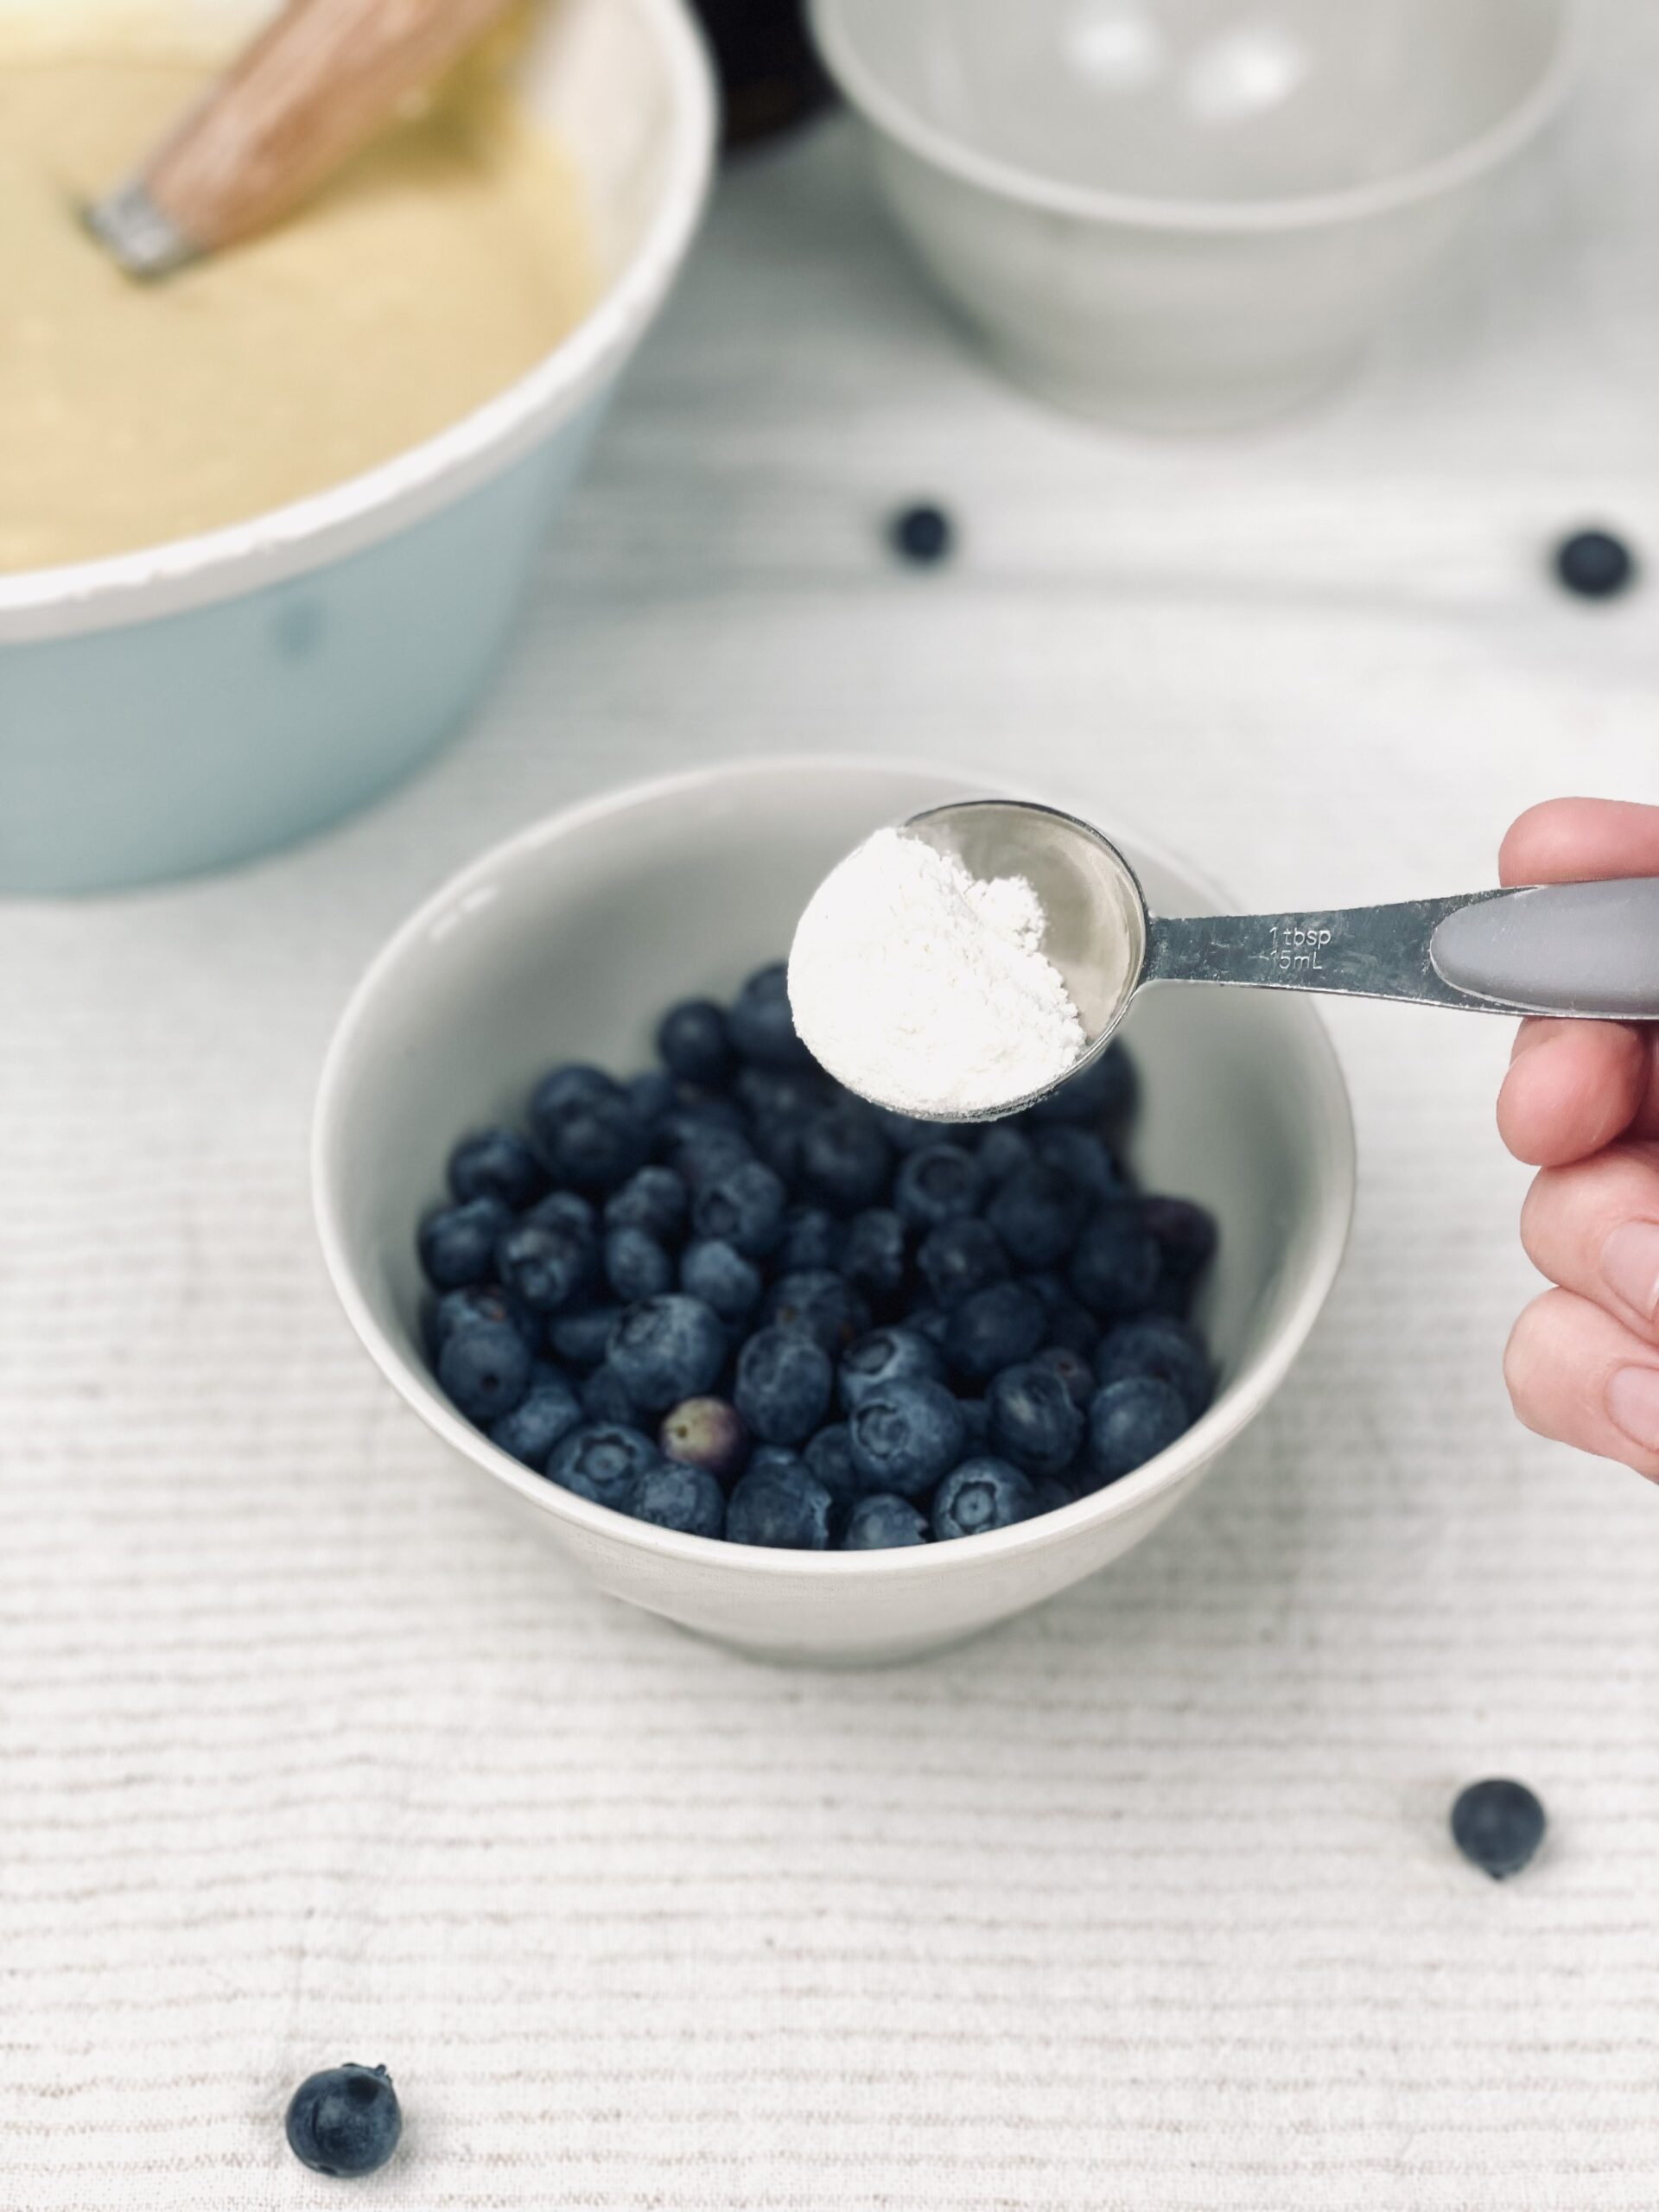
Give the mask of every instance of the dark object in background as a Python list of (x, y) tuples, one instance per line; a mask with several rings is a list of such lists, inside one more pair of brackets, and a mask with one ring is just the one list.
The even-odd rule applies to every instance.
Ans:
[(1554, 554), (1554, 569), (1560, 582), (1578, 595), (1592, 598), (1612, 597), (1624, 591), (1635, 578), (1637, 563), (1627, 544), (1610, 532), (1594, 529), (1580, 531), (1561, 541)]
[(391, 2158), (401, 2135), (401, 2111), (394, 2087), (384, 2066), (368, 2067), (349, 2063), (312, 2075), (296, 2089), (287, 2111), (285, 2126), (288, 2142), (296, 2158), (311, 2171), (337, 2177), (359, 2177), (377, 2171)]
[(1458, 1796), (1451, 1814), (1452, 1834), (1463, 1855), (1495, 1880), (1501, 1880), (1523, 1869), (1535, 1855), (1543, 1837), (1546, 1823), (1544, 1809), (1537, 1796), (1524, 1785), (1510, 1779), (1491, 1778), (1470, 1785)]
[(729, 153), (763, 142), (804, 121), (832, 100), (834, 89), (819, 64), (805, 28), (803, 0), (695, 0), (714, 54), (723, 96), (723, 145)]
[(898, 512), (889, 523), (888, 536), (893, 549), (901, 557), (915, 565), (934, 565), (948, 558), (953, 550), (955, 531), (949, 514), (935, 505), (923, 503), (913, 505)]

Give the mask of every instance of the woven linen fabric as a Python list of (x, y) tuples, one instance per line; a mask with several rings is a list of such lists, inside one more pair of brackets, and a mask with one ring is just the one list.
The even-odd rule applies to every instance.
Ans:
[[(756, 1666), (601, 1599), (446, 1456), (371, 1370), (324, 1284), (308, 1211), (306, 1130), (320, 1056), (349, 986), (391, 926), (454, 866), (531, 817), (625, 779), (707, 758), (807, 747), (912, 753), (1087, 791), (1264, 907), (1434, 894), (1491, 881), (1498, 832), (1520, 805), (1560, 789), (1658, 799), (1659, 597), (1574, 604), (1545, 574), (1555, 534), (1605, 518), (1659, 560), (1659, 310), (1649, 232), (1659, 184), (1659, 20), (1633, 2), (1599, 19), (1586, 86), (1563, 130), (1508, 178), (1473, 260), (1397, 326), (1360, 378), (1303, 418), (1233, 440), (1135, 442), (1044, 413), (960, 352), (880, 221), (851, 131), (836, 123), (728, 181), (683, 287), (628, 386), (557, 544), (504, 685), (462, 745), (375, 813), (240, 874), (126, 898), (0, 911), (0, 2203), (10, 2212), (264, 2212), (347, 2201), (289, 2158), (281, 2115), (302, 2075), (346, 2057), (389, 2066), (406, 2105), (404, 2146), (362, 2202), (442, 2212), (1649, 2212), (1659, 2201), (1659, 1494), (1517, 1428), (1498, 1369), (1507, 1325), (1535, 1285), (1514, 1236), (1523, 1180), (1491, 1130), (1506, 1025), (1376, 1006), (1332, 1010), (1359, 1125), (1360, 1213), (1344, 1279), (1291, 1382), (1185, 1510), (1108, 1574), (965, 1649), (895, 1672), (835, 1676)], [(1457, 1788), (1490, 1771), (1529, 1781), (1552, 1815), (1541, 1861), (1499, 1887), (1456, 1858), (1445, 1824)], [(963, 525), (960, 559), (925, 575), (896, 568), (880, 538), (887, 509), (918, 494), (944, 499)]]

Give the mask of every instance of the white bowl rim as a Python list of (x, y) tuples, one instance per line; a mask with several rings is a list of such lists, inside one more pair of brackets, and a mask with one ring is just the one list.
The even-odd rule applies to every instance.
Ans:
[(215, 530), (98, 559), (0, 574), (0, 640), (67, 634), (184, 609), (242, 592), (355, 551), (447, 502), (454, 480), (483, 481), (504, 451), (524, 442), (538, 420), (599, 383), (639, 335), (669, 287), (695, 230), (712, 171), (717, 130), (717, 103), (707, 49), (683, 0), (628, 0), (655, 39), (669, 74), (673, 129), (658, 201), (637, 244), (594, 306), (554, 347), (518, 379), (444, 429), (373, 467), (296, 501)]
[(864, 116), (915, 156), (992, 195), (1081, 219), (1175, 232), (1262, 234), (1375, 219), (1467, 184), (1516, 153), (1546, 123), (1561, 102), (1576, 68), (1581, 10), (1580, 0), (1556, 0), (1555, 35), (1548, 60), (1528, 93), (1496, 123), (1455, 151), (1375, 182), (1280, 199), (1222, 200), (1163, 199), (1073, 185), (982, 152), (927, 119), (865, 63), (842, 18), (846, 0), (808, 0), (809, 19), (821, 56), (843, 92)]
[[(314, 1113), (310, 1167), (315, 1217), (327, 1274), (356, 1333), (391, 1385), (442, 1440), (539, 1509), (584, 1532), (657, 1557), (707, 1568), (713, 1559), (732, 1571), (800, 1580), (824, 1574), (904, 1578), (975, 1571), (978, 1562), (1046, 1549), (1090, 1526), (1122, 1517), (1158, 1491), (1172, 1489), (1236, 1438), (1278, 1389), (1306, 1341), (1337, 1278), (1350, 1236), (1355, 1201), (1356, 1149), (1351, 1107), (1339, 1062), (1322, 1020), (1304, 1001), (1283, 1007), (1304, 1023), (1307, 1073), (1321, 1106), (1316, 1177), (1325, 1190), (1298, 1296), (1273, 1339), (1177, 1442), (1128, 1475), (1083, 1499), (1001, 1530), (958, 1540), (863, 1553), (773, 1550), (662, 1529), (575, 1496), (505, 1452), (459, 1414), (381, 1329), (359, 1286), (326, 1168), (357, 1033), (386, 978), (444, 920), (502, 872), (601, 817), (719, 785), (794, 771), (881, 774), (887, 771), (951, 779), (960, 772), (936, 760), (805, 753), (733, 760), (619, 785), (543, 817), (489, 849), (453, 875), (404, 921), (371, 962), (346, 1001), (325, 1057)], [(1115, 817), (1111, 830), (1134, 851), (1184, 874), (1228, 912), (1226, 894), (1188, 865)], [(983, 785), (982, 774), (960, 771), (964, 790)]]

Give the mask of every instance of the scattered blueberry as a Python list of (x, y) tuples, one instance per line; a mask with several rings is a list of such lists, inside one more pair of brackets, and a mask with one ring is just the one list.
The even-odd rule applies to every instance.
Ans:
[(626, 1228), (642, 1230), (664, 1246), (675, 1242), (685, 1226), (689, 1208), (689, 1195), (683, 1180), (666, 1166), (652, 1165), (642, 1167), (606, 1201), (603, 1217), (607, 1230)]
[(847, 1505), (858, 1496), (863, 1485), (852, 1459), (849, 1430), (845, 1423), (836, 1423), (819, 1429), (809, 1441), (801, 1455), (809, 1471), (826, 1489), (836, 1507)]
[(493, 1198), (515, 1211), (531, 1203), (546, 1187), (546, 1172), (524, 1137), (510, 1128), (492, 1128), (462, 1139), (450, 1154), (447, 1176), (455, 1201), (462, 1204), (477, 1198)]
[(705, 1396), (685, 1400), (664, 1414), (659, 1432), (659, 1447), (665, 1459), (701, 1468), (724, 1482), (734, 1478), (743, 1464), (748, 1444), (743, 1424), (734, 1407), (722, 1398)]
[(836, 1268), (842, 1257), (847, 1234), (845, 1226), (827, 1211), (816, 1205), (801, 1205), (791, 1208), (785, 1220), (783, 1236), (772, 1258), (780, 1274)]
[(645, 1229), (626, 1226), (608, 1230), (603, 1244), (603, 1269), (607, 1287), (615, 1299), (626, 1305), (664, 1294), (674, 1287), (677, 1271), (673, 1262), (661, 1243)]
[(591, 1202), (570, 1190), (555, 1190), (536, 1202), (524, 1214), (524, 1222), (536, 1225), (557, 1229), (591, 1243), (597, 1241), (600, 1227), (600, 1216)]
[(1457, 1796), (1450, 1817), (1452, 1834), (1462, 1855), (1497, 1881), (1518, 1872), (1530, 1862), (1543, 1839), (1547, 1821), (1543, 1806), (1532, 1790), (1512, 1779), (1490, 1778), (1469, 1785)]
[(1106, 1320), (1129, 1315), (1146, 1306), (1157, 1284), (1160, 1266), (1158, 1245), (1142, 1224), (1138, 1207), (1127, 1204), (1109, 1204), (1101, 1208), (1086, 1225), (1071, 1255), (1068, 1281), (1079, 1301), (1097, 1318)]
[(870, 1109), (879, 1128), (894, 1149), (901, 1153), (912, 1151), (938, 1141), (948, 1125), (919, 1118), (884, 1108)]
[(939, 1485), (931, 1509), (932, 1535), (942, 1541), (993, 1531), (1030, 1517), (1036, 1509), (1036, 1497), (1032, 1484), (1021, 1471), (996, 1457), (978, 1457), (960, 1464)]
[(725, 1242), (747, 1258), (759, 1259), (771, 1253), (781, 1239), (787, 1208), (787, 1192), (781, 1177), (758, 1160), (749, 1160), (702, 1185), (693, 1207), (693, 1224), (699, 1239)]
[(917, 1498), (932, 1488), (962, 1457), (964, 1430), (957, 1402), (942, 1384), (926, 1379), (908, 1378), (887, 1382), (864, 1395), (849, 1414), (848, 1427), (851, 1458), (867, 1492), (887, 1491)]
[(1613, 596), (1626, 589), (1636, 574), (1636, 561), (1625, 543), (1610, 532), (1597, 528), (1578, 531), (1560, 543), (1555, 550), (1554, 563), (1557, 578), (1566, 588), (1582, 597), (1601, 598)]
[(871, 1327), (872, 1314), (867, 1300), (842, 1274), (829, 1269), (812, 1269), (781, 1275), (766, 1298), (762, 1317), (769, 1325), (804, 1330), (831, 1358), (837, 1358)]
[(1084, 1437), (1084, 1416), (1061, 1377), (1039, 1360), (1029, 1360), (1003, 1370), (993, 1378), (986, 1393), (994, 1452), (1035, 1477), (1059, 1475), (1076, 1457)]
[(607, 1359), (593, 1370), (578, 1384), (578, 1395), (586, 1421), (636, 1427), (639, 1414), (632, 1396), (620, 1376)]
[(546, 1134), (564, 1113), (601, 1101), (612, 1101), (622, 1096), (621, 1088), (609, 1073), (591, 1065), (572, 1064), (556, 1068), (540, 1079), (531, 1094), (528, 1110), (533, 1131), (545, 1141)]
[(1094, 1478), (1092, 1487), (1099, 1487), (1127, 1475), (1174, 1442), (1190, 1424), (1186, 1407), (1179, 1392), (1167, 1382), (1154, 1378), (1133, 1376), (1104, 1386), (1092, 1398), (1088, 1414), (1087, 1459)]
[(770, 1548), (817, 1550), (828, 1548), (832, 1508), (830, 1495), (798, 1460), (789, 1465), (753, 1465), (734, 1488), (727, 1510), (726, 1534), (728, 1541)]
[(888, 524), (888, 537), (894, 551), (906, 562), (918, 566), (935, 566), (948, 558), (953, 548), (954, 527), (946, 512), (932, 503), (917, 503), (897, 512)]
[(644, 1411), (660, 1414), (683, 1399), (706, 1395), (718, 1377), (727, 1355), (727, 1337), (714, 1308), (696, 1297), (677, 1294), (655, 1297), (626, 1309), (612, 1336), (607, 1359), (636, 1405)]
[(582, 1301), (594, 1287), (596, 1255), (592, 1241), (568, 1229), (524, 1220), (508, 1228), (500, 1237), (496, 1252), (496, 1265), (501, 1280), (533, 1311), (547, 1316)]
[(452, 1402), (470, 1420), (486, 1427), (512, 1411), (528, 1390), (534, 1363), (531, 1350), (519, 1330), (510, 1322), (474, 1320), (461, 1323), (449, 1332), (440, 1349), (438, 1378)]
[(948, 1317), (938, 1307), (929, 1305), (912, 1305), (906, 1313), (903, 1325), (909, 1332), (922, 1336), (943, 1355), (945, 1351), (950, 1325)]
[(1085, 1410), (1097, 1386), (1094, 1368), (1086, 1356), (1065, 1344), (1054, 1342), (1051, 1328), (1051, 1342), (1035, 1355), (1035, 1363), (1047, 1368), (1058, 1377), (1076, 1406)]
[(978, 1148), (977, 1157), (983, 1177), (988, 1185), (1000, 1185), (1018, 1170), (1033, 1163), (1034, 1156), (1030, 1138), (1011, 1121), (991, 1124)]
[(804, 1442), (824, 1421), (830, 1407), (834, 1372), (828, 1353), (804, 1330), (767, 1327), (750, 1338), (739, 1356), (733, 1401), (750, 1431), (763, 1442), (795, 1445)]
[(1062, 1123), (1038, 1130), (1033, 1145), (1036, 1159), (1042, 1166), (1060, 1173), (1091, 1198), (1103, 1199), (1120, 1193), (1124, 1186), (1116, 1162), (1106, 1144), (1098, 1135), (1076, 1124)]
[(679, 1462), (657, 1462), (637, 1477), (626, 1509), (634, 1518), (676, 1531), (716, 1539), (724, 1533), (727, 1508), (725, 1493), (715, 1476), (700, 1465)]
[(1052, 1268), (1066, 1258), (1077, 1243), (1086, 1213), (1086, 1204), (1071, 1179), (1055, 1169), (1035, 1163), (1012, 1172), (994, 1192), (984, 1217), (1019, 1266), (1039, 1270)]
[(857, 1500), (851, 1508), (839, 1548), (843, 1550), (873, 1550), (919, 1545), (929, 1541), (928, 1522), (911, 1502), (891, 1494), (875, 1494)]
[(1086, 1359), (1091, 1357), (1100, 1338), (1100, 1325), (1072, 1294), (1063, 1277), (1050, 1271), (1036, 1271), (1023, 1276), (1024, 1286), (1039, 1298), (1046, 1312), (1046, 1338), (1050, 1345), (1060, 1346)]
[(663, 1126), (669, 1142), (668, 1166), (684, 1180), (692, 1194), (753, 1158), (753, 1147), (746, 1135), (702, 1115), (671, 1115)]
[(891, 1382), (907, 1380), (943, 1381), (944, 1363), (937, 1346), (918, 1332), (903, 1327), (886, 1327), (859, 1338), (843, 1354), (839, 1370), (839, 1394), (842, 1405), (849, 1413), (867, 1396)]
[(672, 1075), (695, 1084), (712, 1086), (721, 1084), (730, 1071), (733, 1058), (723, 1009), (709, 1000), (690, 1000), (676, 1004), (664, 1017), (657, 1033), (657, 1044), (661, 1058)]
[(1206, 1209), (1191, 1201), (1177, 1198), (1151, 1196), (1140, 1201), (1141, 1224), (1157, 1243), (1165, 1274), (1181, 1281), (1190, 1281), (1203, 1272), (1215, 1253), (1217, 1239), (1216, 1219)]
[(499, 1446), (539, 1472), (544, 1471), (552, 1450), (567, 1433), (582, 1423), (584, 1411), (576, 1395), (564, 1377), (550, 1366), (537, 1366), (532, 1371), (528, 1389), (515, 1408), (494, 1421), (490, 1429), (491, 1438)]
[(893, 1206), (904, 1220), (925, 1230), (974, 1213), (980, 1204), (983, 1179), (975, 1156), (957, 1145), (943, 1141), (909, 1154), (903, 1159), (893, 1184)]
[(631, 1099), (618, 1089), (613, 1096), (602, 1096), (566, 1108), (537, 1123), (537, 1131), (555, 1177), (582, 1190), (611, 1191), (624, 1182), (645, 1161), (652, 1132)]
[(963, 1457), (966, 1459), (987, 1455), (992, 1451), (990, 1408), (987, 1401), (982, 1398), (958, 1398), (957, 1403), (963, 1423)]
[(475, 1284), (446, 1293), (434, 1301), (425, 1319), (425, 1331), (429, 1351), (435, 1358), (453, 1330), (468, 1321), (505, 1322), (517, 1328), (533, 1353), (541, 1346), (543, 1320), (512, 1293), (498, 1284)]
[(512, 1224), (511, 1211), (496, 1198), (483, 1197), (429, 1213), (420, 1224), (417, 1240), (419, 1259), (429, 1281), (440, 1293), (488, 1281), (493, 1273), (496, 1243)]
[(843, 1214), (854, 1214), (874, 1205), (884, 1195), (891, 1173), (893, 1151), (873, 1116), (835, 1108), (809, 1122), (800, 1135), (799, 1170), (808, 1197)]
[(389, 2161), (398, 2145), (403, 2119), (395, 2089), (385, 2066), (368, 2067), (350, 2063), (321, 2071), (307, 2078), (294, 2093), (286, 2112), (285, 2130), (289, 2145), (301, 2163), (314, 2171), (334, 2177), (356, 2177), (376, 2171)]
[(628, 1098), (649, 1131), (652, 1132), (677, 1102), (677, 1094), (673, 1078), (659, 1071), (648, 1070), (630, 1078), (626, 1087)]
[(846, 1243), (840, 1262), (841, 1271), (880, 1306), (887, 1306), (901, 1295), (906, 1272), (906, 1230), (899, 1216), (889, 1208), (868, 1208), (856, 1215), (849, 1225)]
[(763, 1292), (763, 1276), (759, 1268), (722, 1241), (696, 1241), (686, 1248), (680, 1263), (680, 1283), (682, 1291), (707, 1303), (722, 1321), (734, 1325), (746, 1322), (759, 1306)]
[(555, 1315), (548, 1325), (548, 1342), (556, 1357), (572, 1367), (588, 1370), (602, 1363), (622, 1309), (615, 1305), (605, 1304), (576, 1308)]
[(969, 1217), (944, 1223), (925, 1234), (918, 1251), (918, 1267), (937, 1305), (947, 1312), (975, 1292), (1007, 1277), (1011, 1270), (1007, 1255), (995, 1230), (981, 1217)]
[(1152, 1376), (1171, 1384), (1183, 1398), (1190, 1421), (1197, 1419), (1209, 1403), (1211, 1384), (1209, 1357), (1197, 1332), (1178, 1320), (1160, 1317), (1121, 1322), (1104, 1337), (1094, 1358), (1096, 1381), (1102, 1386), (1134, 1376)]
[(1019, 1282), (996, 1283), (968, 1297), (947, 1316), (944, 1339), (946, 1356), (952, 1368), (972, 1381), (987, 1381), (1001, 1369), (1031, 1357), (1042, 1344), (1046, 1323), (1046, 1311), (1039, 1297)]
[(658, 1463), (658, 1454), (650, 1439), (629, 1425), (613, 1422), (588, 1423), (568, 1433), (553, 1450), (546, 1471), (552, 1481), (591, 1501), (626, 1511), (637, 1478)]
[(785, 963), (779, 962), (760, 969), (747, 981), (727, 1015), (728, 1033), (735, 1050), (745, 1059), (767, 1068), (810, 1067), (810, 1055), (795, 1029), (787, 992)]

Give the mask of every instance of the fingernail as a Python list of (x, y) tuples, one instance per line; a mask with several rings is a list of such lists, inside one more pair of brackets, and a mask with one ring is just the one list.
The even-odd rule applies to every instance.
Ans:
[(1618, 1429), (1647, 1451), (1659, 1451), (1659, 1370), (1629, 1364), (1615, 1371), (1608, 1383), (1606, 1399), (1608, 1413)]
[(1659, 1312), (1659, 1224), (1645, 1222), (1630, 1222), (1615, 1228), (1604, 1241), (1600, 1257), (1604, 1278), (1611, 1288), (1637, 1311), (1650, 1319)]

